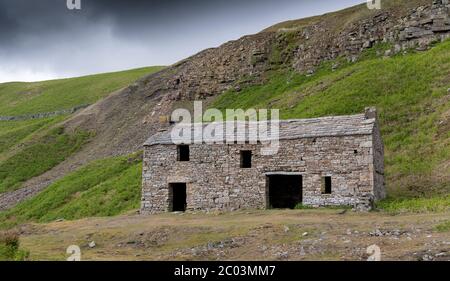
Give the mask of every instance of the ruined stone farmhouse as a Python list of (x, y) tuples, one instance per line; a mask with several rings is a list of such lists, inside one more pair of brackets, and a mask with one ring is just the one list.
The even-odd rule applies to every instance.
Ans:
[(245, 208), (294, 208), (298, 204), (316, 207), (325, 206), (347, 205), (364, 210), (370, 209), (374, 201), (385, 198), (384, 178), (383, 147), (375, 109), (366, 109), (365, 114), (279, 121), (279, 148), (277, 153), (272, 155), (264, 155), (261, 148), (265, 145), (259, 142), (251, 143), (249, 141), (229, 143), (188, 143), (178, 145), (172, 140), (170, 130), (159, 132), (148, 139), (144, 145), (143, 180), (141, 213), (150, 213), (193, 210), (233, 210)]

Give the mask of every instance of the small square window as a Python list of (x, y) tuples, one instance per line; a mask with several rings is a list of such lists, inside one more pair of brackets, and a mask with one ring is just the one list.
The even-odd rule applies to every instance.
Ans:
[(240, 167), (243, 168), (251, 168), (252, 166), (252, 151), (241, 151), (240, 154)]
[(330, 175), (322, 178), (322, 194), (331, 194), (332, 192), (332, 183)]
[(190, 161), (190, 157), (189, 146), (187, 145), (181, 145), (177, 146), (177, 160), (180, 161)]

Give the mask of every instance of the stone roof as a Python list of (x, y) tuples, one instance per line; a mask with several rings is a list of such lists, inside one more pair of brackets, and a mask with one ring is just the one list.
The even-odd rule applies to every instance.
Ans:
[[(356, 115), (338, 116), (305, 119), (279, 120), (279, 140), (336, 136), (367, 135), (372, 134), (374, 126), (376, 122), (376, 118), (366, 118), (367, 114), (360, 114)], [(257, 128), (255, 127), (265, 125), (266, 129), (259, 130), (259, 134), (267, 136), (263, 140), (273, 140), (270, 121), (265, 122), (237, 122), (234, 124), (244, 124), (245, 132), (241, 131), (237, 132), (235, 125), (234, 134), (241, 138), (238, 139), (248, 141), (254, 139), (255, 135), (249, 133), (248, 128)], [(143, 145), (148, 146), (160, 144), (165, 144), (184, 143), (189, 144), (194, 142), (190, 138), (186, 139), (182, 137), (172, 138), (170, 133), (173, 126), (167, 130), (159, 132), (150, 137)], [(191, 129), (191, 136), (202, 135), (202, 130), (199, 130), (195, 133), (194, 127), (201, 128), (212, 128), (220, 130), (222, 128), (224, 136), (231, 134), (226, 130), (226, 126), (232, 124), (232, 122), (223, 122), (221, 123), (196, 123), (176, 124), (187, 130)], [(213, 141), (210, 139), (203, 139), (203, 142)]]

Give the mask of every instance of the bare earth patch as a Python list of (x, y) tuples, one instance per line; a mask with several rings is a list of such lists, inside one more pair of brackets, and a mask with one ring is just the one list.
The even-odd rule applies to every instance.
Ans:
[[(384, 213), (355, 213), (351, 211), (333, 210), (255, 210), (229, 213), (200, 214), (190, 213), (178, 213), (144, 216), (131, 214), (110, 218), (93, 218), (74, 221), (63, 221), (44, 224), (30, 224), (21, 227), (21, 247), (30, 251), (31, 260), (65, 260), (68, 256), (65, 251), (69, 245), (78, 245), (81, 249), (81, 260), (368, 260), (367, 247), (374, 244), (381, 248), (381, 260), (450, 260), (450, 232), (436, 230), (436, 226), (449, 220), (450, 213), (428, 214), (410, 214), (392, 215)], [(92, 241), (96, 242), (94, 247), (88, 246)]]

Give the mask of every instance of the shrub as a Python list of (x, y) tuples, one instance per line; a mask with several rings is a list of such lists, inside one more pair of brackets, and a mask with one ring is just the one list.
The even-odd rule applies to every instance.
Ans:
[(20, 244), (19, 239), (19, 234), (14, 231), (4, 231), (0, 233), (0, 260), (4, 260), (8, 261), (15, 260), (24, 260), (28, 259), (29, 255), (28, 251), (22, 250), (19, 248)]

